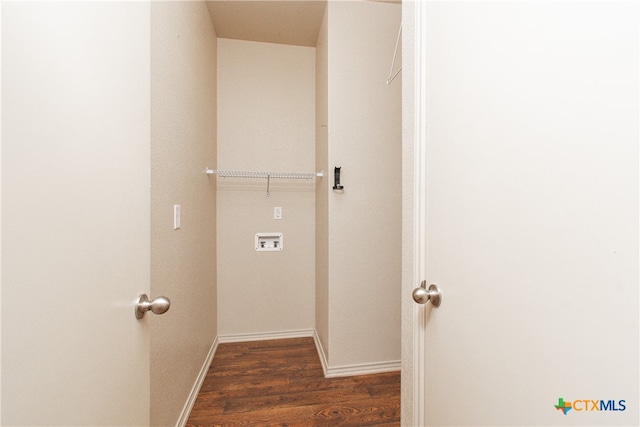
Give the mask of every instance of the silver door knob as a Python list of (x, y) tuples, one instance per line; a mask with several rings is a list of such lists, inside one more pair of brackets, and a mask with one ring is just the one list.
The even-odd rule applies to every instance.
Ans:
[(138, 298), (136, 302), (135, 309), (135, 315), (137, 319), (142, 319), (147, 311), (151, 311), (155, 314), (162, 314), (169, 310), (170, 306), (170, 300), (167, 298), (162, 296), (158, 297), (151, 301), (149, 301), (147, 294), (141, 294)]
[(430, 301), (434, 307), (439, 307), (441, 303), (442, 299), (441, 292), (437, 285), (431, 284), (427, 290), (426, 281), (422, 281), (421, 286), (415, 289), (412, 294), (414, 301), (419, 304), (424, 304), (428, 301)]

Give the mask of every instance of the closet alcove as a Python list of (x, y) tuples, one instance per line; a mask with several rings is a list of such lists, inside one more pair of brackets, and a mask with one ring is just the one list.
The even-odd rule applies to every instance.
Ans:
[[(151, 388), (152, 424), (172, 424), (177, 409), (193, 385), (198, 369), (219, 342), (306, 336), (314, 337), (326, 376), (354, 375), (400, 369), (401, 185), (401, 76), (386, 84), (401, 22), (400, 2), (350, 1), (209, 1), (204, 4), (191, 2), (152, 3), (151, 75), (152, 79), (152, 294), (172, 297), (172, 317), (157, 317), (152, 324)], [(224, 177), (205, 173), (205, 168), (220, 170), (294, 172), (324, 172), (323, 176), (307, 180), (271, 179), (267, 198), (264, 179)], [(282, 251), (255, 251), (256, 233), (281, 233), (286, 243)], [(167, 209), (176, 204), (182, 204), (182, 229), (173, 231)], [(342, 191), (333, 191), (333, 167), (340, 166)], [(280, 207), (281, 219), (274, 219), (275, 208)]]

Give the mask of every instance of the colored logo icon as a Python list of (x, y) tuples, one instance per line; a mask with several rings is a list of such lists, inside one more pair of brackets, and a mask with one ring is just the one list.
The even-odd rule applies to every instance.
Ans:
[(553, 406), (558, 410), (559, 410), (563, 411), (564, 415), (567, 415), (568, 411), (572, 409), (572, 405), (571, 402), (565, 402), (563, 398), (559, 398), (558, 400), (558, 404)]

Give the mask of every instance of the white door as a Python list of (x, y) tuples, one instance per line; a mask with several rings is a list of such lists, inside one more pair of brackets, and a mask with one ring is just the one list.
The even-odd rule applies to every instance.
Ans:
[(139, 294), (149, 292), (149, 149), (150, 145), (149, 4), (142, 2), (2, 2), (2, 425), (149, 425), (149, 319), (137, 320), (134, 315), (134, 302)]
[(638, 425), (638, 268), (639, 11), (637, 2), (416, 2), (416, 59), (417, 69), (416, 188), (416, 279), (438, 284), (442, 292), (441, 307), (415, 304), (411, 313), (414, 331), (413, 351), (413, 418), (403, 422), (430, 426), (599, 425)]

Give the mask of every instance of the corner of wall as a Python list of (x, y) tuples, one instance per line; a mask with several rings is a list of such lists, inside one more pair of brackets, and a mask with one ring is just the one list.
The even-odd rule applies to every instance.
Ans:
[(315, 215), (316, 222), (315, 233), (316, 244), (315, 249), (315, 331), (315, 337), (323, 365), (323, 369), (326, 369), (329, 345), (329, 285), (328, 280), (329, 266), (328, 262), (329, 252), (328, 240), (329, 233), (328, 199), (330, 188), (329, 183), (331, 179), (328, 160), (328, 23), (329, 5), (327, 5), (316, 44), (316, 153), (315, 157), (316, 169), (324, 171), (325, 176), (317, 182), (315, 200), (316, 204)]

